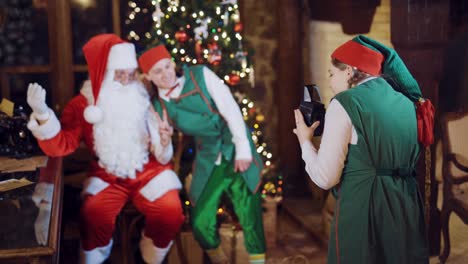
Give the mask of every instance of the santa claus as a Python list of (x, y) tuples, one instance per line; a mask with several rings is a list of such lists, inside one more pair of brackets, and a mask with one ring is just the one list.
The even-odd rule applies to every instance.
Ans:
[(90, 81), (83, 86), (79, 95), (73, 98), (64, 109), (59, 122), (54, 112), (45, 104), (45, 90), (37, 84), (29, 84), (27, 100), (33, 111), (28, 127), (37, 139), (42, 150), (49, 156), (64, 156), (75, 151), (82, 140), (95, 156), (88, 178), (84, 183), (83, 194), (83, 201), (80, 213), (81, 251), (81, 263), (101, 263), (109, 257), (112, 246), (112, 236), (115, 226), (115, 219), (127, 201), (131, 201), (144, 216), (146, 221), (140, 244), (143, 259), (148, 263), (161, 263), (169, 250), (173, 240), (184, 220), (182, 209), (178, 194), (181, 184), (177, 176), (172, 170), (171, 160), (173, 152), (171, 141), (172, 130), (165, 117), (161, 118), (153, 111), (146, 89), (135, 77), (137, 65), (134, 45), (126, 42), (112, 34), (101, 34), (90, 39), (82, 48), (89, 68)]

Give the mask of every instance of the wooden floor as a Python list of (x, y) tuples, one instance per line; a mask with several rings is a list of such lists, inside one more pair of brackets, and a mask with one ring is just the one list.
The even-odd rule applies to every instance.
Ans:
[(327, 252), (305, 228), (299, 223), (285, 212), (280, 210), (279, 216), (279, 222), (278, 231), (279, 229), (277, 246), (273, 248), (269, 248), (267, 251), (267, 264), (294, 263), (310, 263), (325, 264)]
[[(461, 219), (456, 215), (452, 213), (449, 220), (449, 229), (451, 245), (451, 251), (449, 256), (446, 262), (448, 264), (464, 264), (468, 263), (468, 225), (465, 225)], [(438, 257), (431, 257), (430, 264), (440, 263)], [(442, 200), (441, 195), (439, 195), (438, 204), (438, 208), (441, 209)], [(439, 194), (442, 194), (442, 185), (439, 185)], [(443, 238), (441, 244), (443, 247)]]
[[(308, 233), (312, 234), (312, 238), (323, 238), (323, 233), (321, 229), (321, 216), (320, 209), (315, 207), (312, 201), (307, 199), (297, 199), (295, 200), (285, 201), (283, 210), (297, 223), (301, 225)], [(468, 225), (465, 225), (459, 217), (454, 214), (451, 214), (449, 224), (451, 247), (451, 252), (446, 262), (448, 264), (468, 264)], [(432, 256), (430, 259), (430, 264), (440, 263), (438, 256)], [(325, 259), (324, 261), (312, 259), (310, 263), (326, 263)], [(441, 208), (441, 197), (439, 197), (438, 207)], [(438, 194), (442, 193), (441, 186)]]
[[(281, 209), (278, 213), (277, 238), (276, 246), (271, 246), (267, 248), (266, 256), (268, 264), (285, 264), (292, 263), (301, 264), (318, 263), (316, 264), (326, 263), (326, 250), (318, 244), (305, 228)], [(60, 263), (73, 264), (78, 263), (79, 243), (78, 236), (78, 225), (75, 223), (64, 230), (64, 236), (70, 238), (61, 242), (61, 259)], [(191, 249), (192, 255), (188, 256), (189, 264), (210, 263), (205, 259), (200, 260), (200, 254), (196, 248), (196, 243), (194, 240), (191, 246), (195, 249)], [(117, 264), (122, 263), (120, 252), (119, 243), (114, 243), (114, 247), (111, 255), (109, 259), (106, 263)], [(232, 264), (242, 264), (246, 263), (246, 254), (241, 235), (237, 244), (238, 251), (244, 251), (237, 254), (238, 261)], [(135, 257), (135, 264), (143, 263), (137, 251)], [(223, 232), (228, 232), (227, 229), (219, 229), (222, 236), (222, 246), (226, 242), (223, 236)], [(164, 263), (168, 264), (179, 263), (178, 261), (172, 261), (174, 257)], [(229, 255), (230, 247), (223, 247), (224, 251)]]
[[(284, 201), (278, 212), (277, 237), (277, 241), (276, 246), (271, 246), (267, 248), (267, 264), (308, 263), (326, 263), (326, 247), (319, 242), (322, 235), (320, 232), (321, 223), (320, 218), (320, 208), (315, 208), (310, 200), (304, 199), (294, 200)], [(454, 213), (450, 218), (450, 229), (452, 248), (451, 253), (446, 263), (451, 264), (464, 264), (468, 263), (468, 226), (463, 223)], [(78, 239), (78, 226), (74, 225), (65, 229), (63, 236), (70, 238), (62, 241), (61, 248), (61, 263), (71, 264), (78, 263), (79, 242)], [(121, 263), (119, 244), (116, 243), (110, 259), (107, 263), (117, 264)], [(434, 264), (439, 263), (438, 256), (434, 256), (430, 258), (430, 264)], [(201, 261), (194, 261), (189, 257), (189, 264), (196, 263), (209, 263), (206, 259)], [(136, 250), (135, 259), (137, 264), (142, 263), (138, 253)], [(244, 250), (242, 241), (239, 240), (238, 248)], [(175, 263), (169, 260), (168, 264)], [(192, 244), (196, 245), (195, 240)]]

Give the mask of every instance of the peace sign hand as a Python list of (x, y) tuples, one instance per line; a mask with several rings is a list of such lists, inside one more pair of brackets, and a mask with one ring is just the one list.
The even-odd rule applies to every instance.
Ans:
[(171, 139), (173, 134), (173, 127), (169, 124), (166, 110), (163, 110), (163, 116), (162, 120), (158, 112), (155, 112), (158, 125), (159, 129), (161, 146), (165, 147), (167, 146), (171, 143)]

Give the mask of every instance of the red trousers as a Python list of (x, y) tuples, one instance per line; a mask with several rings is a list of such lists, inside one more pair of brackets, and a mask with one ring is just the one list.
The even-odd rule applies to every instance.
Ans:
[(159, 248), (165, 248), (175, 237), (184, 221), (184, 217), (178, 190), (171, 190), (152, 202), (148, 200), (138, 192), (143, 187), (138, 180), (126, 180), (113, 183), (105, 189), (95, 195), (85, 197), (80, 211), (80, 225), (81, 241), (83, 250), (87, 251), (108, 245), (113, 234), (115, 227), (116, 218), (127, 201), (132, 201), (133, 205), (145, 216), (145, 236), (152, 239), (154, 245)]

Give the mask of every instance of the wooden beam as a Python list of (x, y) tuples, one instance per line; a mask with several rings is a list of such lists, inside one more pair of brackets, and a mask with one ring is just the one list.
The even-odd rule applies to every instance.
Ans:
[(73, 62), (72, 57), (72, 34), (70, 5), (69, 1), (57, 0), (49, 0), (48, 3), (49, 21), (48, 22), (50, 58), (50, 62), (52, 70), (52, 87), (50, 87), (52, 92), (52, 103), (51, 107), (56, 111), (61, 111), (66, 103), (71, 99), (74, 93), (73, 88), (74, 78), (72, 66)]
[(6, 73), (12, 74), (25, 73), (50, 73), (51, 71), (51, 66), (49, 65), (28, 65), (26, 66), (12, 66), (2, 67), (1, 70)]
[(1, 97), (8, 98), (6, 99), (11, 99), (10, 96), (11, 93), (9, 85), (9, 81), (7, 72), (2, 69), (0, 72), (0, 93)]
[(121, 34), (121, 25), (120, 6), (120, 0), (112, 0), (112, 13), (113, 29), (114, 33), (119, 36), (122, 37)]
[(285, 196), (299, 196), (307, 193), (307, 185), (300, 155), (301, 151), (296, 136), (291, 132), (295, 127), (293, 110), (298, 108), (302, 94), (303, 88), (302, 43), (303, 30), (301, 1), (279, 0), (277, 6), (277, 16), (279, 17), (278, 30), (278, 53), (277, 74), (278, 78), (275, 94), (275, 99), (278, 109), (278, 128), (279, 138), (278, 147), (280, 158), (281, 170), (285, 178)]
[[(430, 98), (437, 110), (438, 102), (438, 85), (442, 71), (444, 56), (444, 52), (447, 42), (449, 30), (449, 13), (450, 5), (449, 1), (403, 0), (391, 0), (391, 37), (393, 45), (405, 62), (408, 68), (418, 82), (421, 88), (424, 97)], [(439, 219), (436, 206), (438, 189), (435, 177), (435, 144), (431, 148), (432, 151), (430, 165), (430, 184), (425, 180), (426, 172), (425, 155), (424, 150), (421, 154), (417, 169), (417, 176), (420, 189), (424, 197), (428, 196), (430, 200), (426, 200), (429, 204), (428, 232), (431, 255), (438, 254), (440, 246), (440, 238)], [(435, 134), (436, 140), (440, 136)]]

